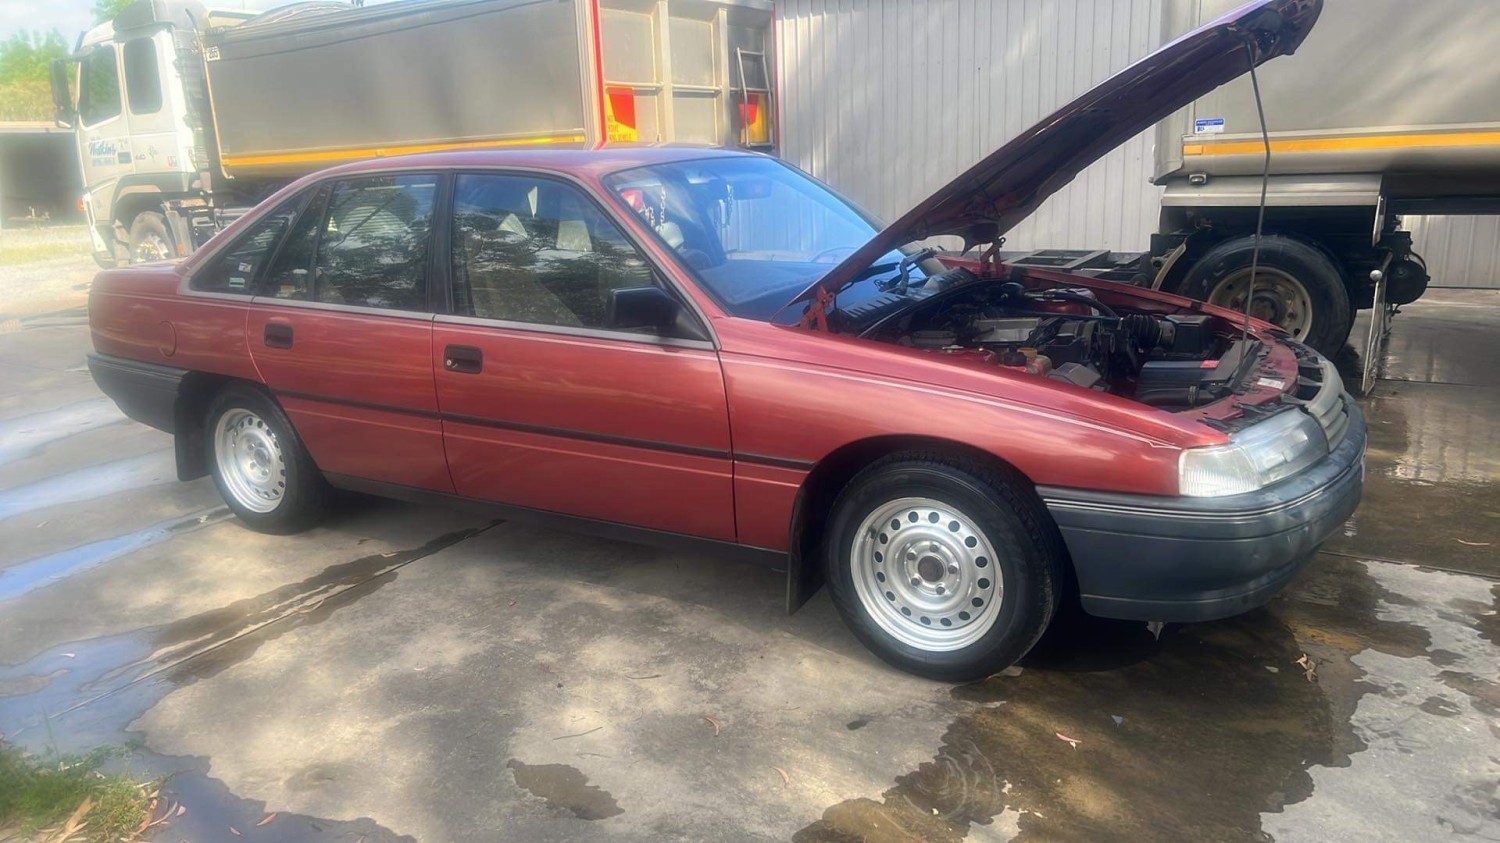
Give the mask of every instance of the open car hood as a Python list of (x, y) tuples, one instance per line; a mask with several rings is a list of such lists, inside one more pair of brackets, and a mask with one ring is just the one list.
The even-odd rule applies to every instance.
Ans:
[(1171, 42), (1094, 87), (1036, 125), (1006, 143), (894, 222), (798, 295), (788, 305), (813, 298), (820, 288), (835, 294), (886, 253), (905, 244), (941, 234), (963, 237), (966, 248), (996, 240), (1093, 162), (1174, 111), (1248, 71), (1250, 54), (1257, 64), (1296, 50), (1321, 12), (1322, 0), (1256, 0)]

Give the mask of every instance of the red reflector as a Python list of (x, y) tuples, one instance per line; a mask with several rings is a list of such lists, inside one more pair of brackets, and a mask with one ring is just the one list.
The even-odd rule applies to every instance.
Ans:
[(630, 88), (616, 87), (606, 89), (611, 115), (615, 122), (622, 126), (634, 129), (638, 128), (636, 120), (636, 100), (634, 90)]
[(80, 197), (77, 203), (77, 208), (78, 212), (82, 213), (86, 210), (84, 198)]
[(1200, 368), (1207, 369), (1217, 368), (1219, 361), (1217, 360), (1205, 360), (1200, 363)]

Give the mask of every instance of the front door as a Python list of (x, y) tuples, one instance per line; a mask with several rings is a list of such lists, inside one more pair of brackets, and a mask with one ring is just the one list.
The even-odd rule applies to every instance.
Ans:
[(459, 494), (535, 509), (719, 540), (735, 539), (727, 404), (719, 360), (710, 343), (623, 329), (610, 323), (612, 290), (660, 285), (648, 262), (600, 208), (577, 187), (556, 179), (522, 174), (461, 174), (455, 180), (450, 244), (454, 315), (436, 317), (432, 355), (450, 471)]
[(317, 190), (263, 273), (257, 272), (259, 293), (252, 302), (245, 329), (254, 361), (323, 472), (451, 493), (431, 364), (432, 316), (427, 303), (431, 228), (440, 177), (432, 174), (394, 174), (357, 177), (334, 182)]

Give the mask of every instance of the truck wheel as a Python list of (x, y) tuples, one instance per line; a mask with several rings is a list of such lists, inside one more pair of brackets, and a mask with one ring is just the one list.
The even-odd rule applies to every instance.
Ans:
[(165, 218), (161, 213), (151, 212), (143, 212), (136, 215), (130, 227), (128, 243), (130, 264), (143, 263), (172, 259), (175, 255)]
[(248, 385), (234, 384), (221, 391), (209, 406), (206, 422), (208, 461), (216, 487), (232, 511), (251, 529), (272, 534), (292, 534), (312, 526), (322, 513), (326, 492), (325, 482), (280, 407), (265, 393)]
[(1022, 658), (1041, 637), (1057, 608), (1065, 554), (1039, 500), (1022, 483), (976, 461), (931, 454), (898, 454), (879, 460), (860, 472), (841, 492), (832, 509), (825, 559), (829, 588), (835, 606), (856, 637), (885, 661), (908, 672), (942, 681), (966, 681), (994, 674)]
[[(1309, 243), (1287, 236), (1264, 235), (1256, 274), (1252, 316), (1280, 326), (1298, 340), (1329, 356), (1338, 351), (1349, 334), (1352, 318), (1349, 295), (1340, 270), (1326, 254)], [(1245, 309), (1245, 297), (1249, 289), (1254, 236), (1229, 239), (1210, 250), (1188, 270), (1173, 292), (1242, 313)]]

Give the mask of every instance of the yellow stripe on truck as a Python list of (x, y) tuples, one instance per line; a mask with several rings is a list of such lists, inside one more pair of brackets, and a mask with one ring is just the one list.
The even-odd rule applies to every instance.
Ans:
[[(1272, 153), (1306, 153), (1374, 151), (1421, 148), (1456, 148), (1500, 145), (1500, 131), (1477, 132), (1393, 134), (1350, 137), (1273, 140), (1270, 144)], [(1262, 155), (1266, 145), (1261, 141), (1197, 141), (1183, 144), (1183, 156)]]
[(332, 163), (433, 152), (486, 149), (538, 145), (548, 145), (585, 142), (585, 135), (574, 135), (520, 138), (497, 140), (429, 144), (374, 148), (333, 150), (255, 155), (221, 155), (225, 168), (305, 164)]

